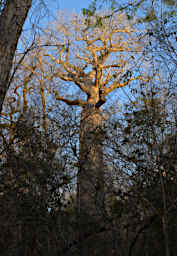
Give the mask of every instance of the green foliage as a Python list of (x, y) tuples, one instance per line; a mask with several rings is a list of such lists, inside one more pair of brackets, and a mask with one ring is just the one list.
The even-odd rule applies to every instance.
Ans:
[(171, 6), (175, 6), (176, 5), (176, 1), (174, 0), (162, 0), (164, 4), (165, 3), (167, 5)]
[[(105, 10), (105, 7), (109, 13), (109, 15), (106, 15), (101, 18), (109, 18), (116, 12), (122, 11), (126, 13), (128, 20), (133, 20), (136, 16), (137, 22), (138, 24), (146, 23), (146, 24), (150, 22), (150, 23), (154, 22), (159, 24), (159, 10), (154, 3), (154, 1), (144, 0), (140, 0), (136, 1), (133, 3), (126, 2), (126, 0), (123, 4), (121, 1), (110, 0), (106, 0), (108, 1), (102, 0), (98, 1), (94, 0), (87, 9), (83, 9), (83, 14), (88, 17), (94, 16), (96, 13), (102, 9)], [(175, 0), (162, 0), (165, 5), (163, 9), (163, 13), (162, 18), (163, 16), (164, 20), (169, 22), (168, 17), (172, 18), (176, 17), (176, 8), (177, 4)], [(150, 10), (149, 11), (145, 13), (146, 10)]]
[[(6, 161), (1, 165), (0, 172), (1, 183), (0, 188), (0, 229), (4, 231), (0, 238), (0, 252), (1, 256), (18, 255), (47, 255), (79, 255), (78, 249), (85, 246), (87, 254), (94, 255), (88, 252), (91, 247), (96, 255), (96, 250), (105, 255), (115, 255), (115, 251), (121, 255), (165, 255), (162, 219), (164, 212), (161, 183), (159, 178), (161, 172), (165, 184), (168, 212), (170, 244), (172, 255), (176, 253), (177, 247), (175, 238), (177, 237), (176, 208), (176, 186), (177, 182), (176, 159), (176, 145), (177, 141), (171, 110), (169, 103), (171, 99), (170, 93), (166, 94), (167, 99), (163, 101), (162, 87), (158, 86), (154, 89), (145, 85), (144, 89), (128, 91), (131, 101), (125, 107), (125, 111), (119, 115), (120, 121), (115, 121), (114, 116), (110, 114), (113, 124), (107, 124), (108, 129), (105, 138), (105, 149), (104, 162), (105, 166), (111, 165), (106, 182), (110, 181), (110, 185), (105, 193), (113, 195), (109, 201), (109, 213), (106, 204), (97, 209), (103, 221), (96, 223), (88, 213), (83, 216), (86, 228), (90, 223), (94, 224), (83, 239), (78, 240), (78, 211), (75, 197), (65, 201), (58, 189), (69, 192), (69, 183), (72, 183), (69, 175), (65, 174), (65, 169), (59, 160), (62, 158), (65, 168), (68, 164), (68, 157), (70, 162), (69, 168), (71, 173), (74, 169), (70, 168), (74, 161), (68, 149), (72, 144), (77, 157), (76, 146), (79, 140), (74, 141), (72, 126), (76, 127), (76, 123), (72, 124), (72, 114), (68, 117), (65, 110), (62, 121), (57, 116), (56, 121), (58, 126), (54, 125), (53, 119), (49, 137), (55, 139), (55, 133), (60, 134), (56, 144), (34, 125), (40, 120), (35, 119), (32, 126), (27, 124), (28, 118), (17, 123), (13, 140), (9, 146), (7, 139), (5, 150)], [(87, 9), (82, 10), (88, 24), (96, 11), (95, 6), (97, 1), (94, 1), (94, 5)], [(152, 8), (143, 21), (148, 23), (156, 20), (155, 10)], [(68, 146), (64, 148), (65, 158), (58, 154), (58, 160), (54, 157), (59, 144)], [(129, 69), (122, 78), (125, 83), (132, 75), (133, 70)], [(143, 1), (139, 1), (139, 5), (131, 9), (135, 16)], [(102, 26), (102, 17), (96, 16), (96, 26)], [(112, 1), (111, 10), (116, 11), (117, 1)], [(152, 29), (148, 35), (152, 38), (156, 32)], [(59, 131), (59, 127), (63, 127), (66, 137)], [(166, 15), (174, 16), (175, 12), (170, 11)], [(133, 15), (129, 12), (128, 19), (132, 19)], [(155, 222), (148, 221), (155, 216)], [(167, 16), (164, 23), (168, 23)], [(108, 251), (104, 250), (106, 244)], [(172, 79), (169, 84), (172, 86)], [(166, 78), (165, 83), (169, 82)], [(6, 130), (5, 137), (8, 133)]]
[(88, 8), (84, 8), (82, 9), (83, 15), (88, 17), (93, 16), (94, 16), (94, 15), (96, 11), (96, 6), (97, 0), (94, 0), (89, 6)]

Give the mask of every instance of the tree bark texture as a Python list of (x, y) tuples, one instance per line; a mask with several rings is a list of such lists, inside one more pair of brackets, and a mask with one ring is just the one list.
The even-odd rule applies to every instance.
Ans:
[(22, 31), (23, 26), (32, 3), (32, 0), (7, 0), (0, 16), (0, 113), (2, 110), (3, 102), (9, 86), (8, 82), (14, 56), (18, 41)]
[(102, 130), (102, 117), (100, 109), (96, 108), (94, 104), (87, 104), (83, 108), (81, 116), (80, 133), (80, 168), (78, 174), (78, 196), (77, 200), (78, 206), (79, 239), (82, 247), (81, 251), (81, 255), (86, 255), (85, 249), (85, 239), (89, 234), (93, 234), (101, 227), (102, 223), (102, 217), (104, 201), (104, 175), (103, 156), (102, 141), (103, 137)]

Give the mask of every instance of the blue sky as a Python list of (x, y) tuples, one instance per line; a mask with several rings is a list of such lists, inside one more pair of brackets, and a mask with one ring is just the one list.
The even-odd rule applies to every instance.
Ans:
[[(74, 11), (79, 12), (80, 12), (82, 8), (87, 8), (88, 6), (91, 2), (91, 0), (72, 0), (74, 1), (70, 0), (56, 0), (55, 6), (56, 4), (61, 10), (65, 10), (70, 12), (71, 11), (74, 9)], [(52, 2), (50, 0), (48, 1)]]
[[(23, 29), (27, 38), (29, 38), (27, 40), (30, 46), (30, 39), (33, 39), (33, 34), (35, 30), (36, 32), (36, 25), (39, 29), (44, 28), (45, 28), (48, 23), (53, 22), (53, 20), (55, 20), (58, 11), (65, 11), (67, 15), (73, 11), (77, 13), (81, 12), (83, 8), (87, 8), (93, 0), (44, 0), (46, 7), (41, 4), (40, 0), (37, 1), (35, 0), (31, 8), (28, 16), (24, 25)], [(18, 48), (21, 52), (20, 48), (24, 49), (19, 40)]]
[[(92, 0), (44, 0), (45, 3), (49, 11), (49, 13), (44, 13), (46, 12), (46, 8), (42, 9), (40, 4), (39, 6), (39, 0), (37, 1), (35, 0), (31, 10), (32, 22), (34, 25), (34, 30), (32, 30), (32, 25), (30, 21), (30, 14), (28, 17), (25, 25), (24, 28), (26, 30), (27, 40), (30, 46), (30, 38), (32, 41), (33, 37), (33, 34), (35, 30), (35, 25), (39, 26), (39, 31), (42, 31), (41, 28), (45, 28), (47, 24), (48, 23), (52, 22), (53, 18), (55, 19), (57, 15), (57, 11), (66, 11), (67, 14), (73, 11), (77, 13), (81, 12), (83, 8), (86, 8), (91, 4)], [(117, 98), (120, 102), (123, 98), (122, 88), (121, 90), (118, 90), (118, 94)], [(36, 16), (40, 17), (41, 13), (42, 12), (42, 18), (39, 19), (39, 23), (36, 24), (35, 19)], [(18, 49), (23, 51), (23, 46), (19, 42)], [(108, 96), (110, 99), (110, 103), (112, 100), (112, 94), (116, 94), (115, 90), (113, 93)], [(36, 7), (35, 5), (36, 2)]]
[[(47, 9), (43, 6), (41, 5), (40, 1), (34, 1), (34, 3), (31, 8), (27, 19), (23, 28), (24, 29), (31, 30), (32, 26), (32, 24), (38, 25), (43, 27), (44, 26), (54, 18), (55, 19), (58, 10), (59, 11), (65, 11), (67, 14), (72, 12), (73, 11), (77, 13), (81, 12), (83, 8), (87, 8), (92, 1), (92, 0), (44, 0), (44, 2), (47, 7)], [(38, 17), (40, 17), (39, 19), (38, 21)]]

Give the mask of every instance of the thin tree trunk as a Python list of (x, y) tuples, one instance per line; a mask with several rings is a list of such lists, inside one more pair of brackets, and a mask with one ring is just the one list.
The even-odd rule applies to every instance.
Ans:
[[(103, 136), (101, 127), (102, 123), (102, 117), (100, 109), (96, 108), (94, 104), (87, 104), (82, 111), (80, 129), (80, 168), (78, 174), (78, 196), (77, 200), (78, 206), (79, 228), (79, 232), (81, 247), (84, 246), (84, 240), (88, 235), (94, 233), (100, 227), (101, 221), (101, 217), (103, 208), (104, 194), (104, 172), (103, 159), (102, 142)], [(80, 248), (82, 252), (80, 254), (84, 256), (86, 252), (86, 248)]]
[(163, 172), (164, 171), (160, 170), (160, 178), (162, 194), (163, 206), (163, 213), (162, 220), (163, 230), (165, 245), (165, 254), (166, 256), (170, 256), (169, 240), (168, 225), (168, 216), (167, 203), (165, 187), (164, 181)]
[(8, 82), (14, 56), (18, 41), (22, 31), (22, 28), (26, 19), (27, 15), (32, 3), (32, 0), (7, 0), (0, 16), (0, 113), (1, 113), (4, 100), (6, 94), (9, 86)]

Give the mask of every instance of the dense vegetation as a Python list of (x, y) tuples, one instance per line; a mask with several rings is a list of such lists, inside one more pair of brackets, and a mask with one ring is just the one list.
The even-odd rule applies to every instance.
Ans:
[[(164, 15), (160, 15), (158, 6), (148, 1), (139, 1), (134, 5), (117, 6), (115, 1), (110, 1), (112, 10), (97, 11), (97, 1), (93, 1), (89, 8), (83, 10), (83, 15), (75, 15), (68, 17), (60, 13), (57, 20), (35, 36), (32, 47), (24, 53), (23, 58), (16, 52), (10, 72), (6, 77), (8, 84), (5, 88), (6, 95), (1, 113), (0, 134), (0, 250), (1, 256), (62, 255), (91, 255), (150, 256), (157, 255), (176, 256), (177, 218), (177, 132), (177, 106), (176, 98), (177, 64), (176, 15), (174, 9), (175, 5), (174, 1), (163, 1)], [(151, 13), (138, 13), (137, 8), (142, 8), (151, 4)], [(0, 1), (1, 13), (3, 13), (5, 1)]]

